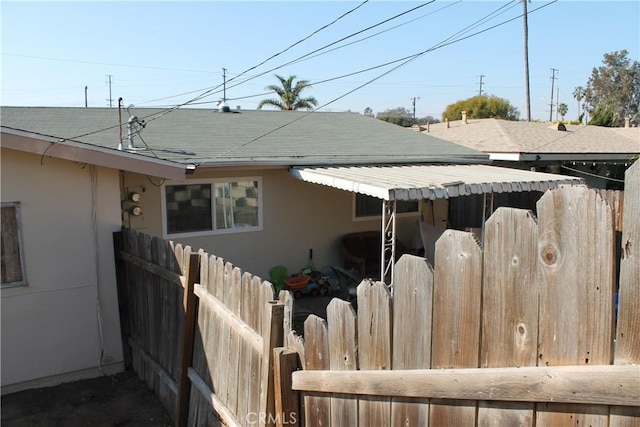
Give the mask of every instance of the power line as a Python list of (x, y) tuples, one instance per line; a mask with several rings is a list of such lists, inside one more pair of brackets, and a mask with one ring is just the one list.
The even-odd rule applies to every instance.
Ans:
[(230, 87), (234, 87), (274, 71), (291, 64), (296, 63), (316, 53), (323, 51), (329, 47), (362, 33), (391, 21), (428, 5), (436, 1), (437, 0), (431, 0), (427, 2), (384, 20), (366, 28), (358, 31), (326, 45), (295, 59), (271, 69), (263, 72), (253, 77), (244, 80)]
[[(424, 54), (486, 32), (510, 22), (521, 17), (520, 15), (472, 34), (450, 41), (455, 35), (450, 37), (426, 50), (404, 58), (404, 62), (377, 76), (342, 95), (291, 121), (281, 125), (250, 140), (213, 157), (213, 159), (221, 157), (239, 149), (247, 146), (283, 128), (288, 126), (329, 105), (338, 100), (343, 98), (369, 84), (387, 75), (401, 67), (413, 61)], [(529, 12), (532, 13), (554, 3), (559, 0), (554, 0)], [(466, 33), (468, 28), (473, 28), (477, 25), (475, 23), (454, 34)], [(486, 17), (485, 18), (475, 22), (485, 21)], [(402, 60), (397, 60), (393, 62), (398, 62)]]
[[(317, 57), (349, 46), (377, 36), (443, 10), (463, 1), (458, 0), (432, 12), (431, 12), (363, 38), (342, 45), (329, 50), (325, 50), (329, 45), (327, 45), (315, 51), (297, 58), (284, 64), (279, 65), (278, 67), (254, 76), (230, 87), (235, 87), (283, 67)], [(220, 85), (204, 88), (169, 96), (153, 99), (148, 101), (138, 102), (137, 104), (145, 104), (208, 90), (216, 90)], [(188, 104), (191, 105), (212, 104), (218, 101), (211, 101), (199, 102), (195, 101)], [(231, 81), (245, 74), (258, 66), (253, 66), (228, 81)], [(251, 97), (266, 95), (272, 92), (269, 92), (264, 94), (247, 96), (234, 98), (228, 100), (252, 98)], [(289, 49), (288, 48), (272, 56), (268, 59), (274, 58)], [(312, 83), (315, 85), (335, 79), (328, 79), (328, 80)], [(362, 4), (341, 16), (341, 17), (355, 10), (364, 4)], [(389, 21), (389, 18), (381, 23), (374, 25), (369, 29)], [(347, 37), (348, 38), (363, 32), (360, 31)], [(404, 12), (391, 19), (401, 16), (408, 12)], [(339, 41), (331, 43), (332, 45), (341, 42)], [(166, 106), (166, 108), (175, 106), (175, 103), (170, 106)], [(266, 60), (259, 65), (265, 64)], [(412, 12), (415, 8), (408, 10)], [(315, 54), (313, 52), (323, 51)], [(300, 42), (296, 42), (291, 47)], [(220, 92), (214, 92), (213, 94)]]
[(256, 65), (251, 67), (235, 77), (237, 78), (258, 67), (264, 64), (274, 58), (286, 52), (297, 45), (307, 40), (316, 34), (334, 24), (338, 21), (361, 7), (370, 0), (365, 0), (354, 8), (346, 12), (328, 24), (324, 25), (307, 36), (299, 40), (283, 50), (273, 55)]
[[(231, 81), (239, 77), (272, 59), (273, 58), (290, 49), (300, 43), (306, 40), (320, 31), (328, 27), (368, 2), (368, 0), (364, 0), (361, 4), (345, 13), (330, 23), (313, 32), (308, 36), (294, 43), (285, 49), (273, 55), (255, 66), (249, 68), (230, 80)], [(219, 85), (202, 93), (191, 100), (181, 104), (179, 104), (172, 108), (167, 110), (159, 116), (149, 119), (149, 121), (154, 120), (170, 112), (201, 99), (220, 87)]]
[[(312, 36), (334, 24), (339, 20), (356, 10), (369, 1), (369, 0), (362, 1), (362, 3), (346, 12), (330, 23), (323, 26), (313, 32), (309, 35), (299, 40), (283, 50), (275, 54), (263, 61), (259, 64), (248, 69), (231, 79), (232, 80), (241, 76), (253, 69), (263, 64), (277, 56), (285, 52), (295, 46), (308, 39)], [(158, 114), (157, 116), (151, 115), (143, 118), (152, 117), (148, 121), (151, 121), (161, 117), (166, 114), (182, 107), (196, 102), (220, 87), (220, 85), (218, 85), (207, 89), (199, 95), (192, 99), (183, 103), (175, 105)], [(69, 139), (79, 138), (115, 128), (122, 125), (118, 124), (119, 125), (112, 126), (95, 131), (89, 132)], [(194, 93), (192, 92), (188, 92), (184, 94)], [(163, 100), (167, 98), (159, 98)]]
[[(459, 31), (441, 42), (424, 51), (369, 68), (318, 82), (312, 84), (319, 84), (338, 79), (369, 71), (399, 62), (403, 62), (393, 68), (326, 103), (299, 118), (255, 138), (232, 149), (217, 156), (216, 158), (252, 143), (276, 131), (305, 117), (310, 114), (323, 108), (337, 101), (383, 77), (423, 55), (427, 53), (467, 39), (491, 30), (515, 20), (521, 18), (522, 14), (466, 36), (451, 40), (457, 35), (466, 33), (488, 19), (499, 11), (508, 5), (505, 5), (481, 19)], [(189, 104), (194, 104), (208, 94), (220, 86), (220, 84), (214, 88), (207, 91), (187, 102), (173, 106), (157, 114), (152, 114), (142, 118), (146, 119), (153, 116), (147, 122), (157, 119), (170, 112)], [(74, 139), (83, 137), (118, 127), (120, 125), (117, 125), (86, 133), (69, 139)], [(530, 14), (553, 4), (559, 0), (554, 0), (528, 12)], [(252, 95), (243, 98), (255, 97), (261, 95)]]

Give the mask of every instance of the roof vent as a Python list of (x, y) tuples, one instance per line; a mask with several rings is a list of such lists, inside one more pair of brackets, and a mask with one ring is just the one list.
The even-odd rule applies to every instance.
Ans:
[(218, 103), (218, 111), (221, 112), (231, 112), (231, 109), (227, 103), (223, 101), (222, 101)]
[(566, 126), (562, 123), (554, 123), (548, 127), (551, 129), (559, 131), (567, 131)]

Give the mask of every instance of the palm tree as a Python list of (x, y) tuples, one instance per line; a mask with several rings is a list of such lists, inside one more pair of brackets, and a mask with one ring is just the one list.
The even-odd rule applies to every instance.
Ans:
[(276, 93), (280, 99), (265, 99), (259, 102), (257, 109), (261, 109), (263, 106), (268, 105), (281, 110), (310, 110), (319, 103), (314, 97), (301, 98), (300, 94), (304, 89), (312, 87), (308, 80), (298, 80), (294, 87), (293, 82), (296, 77), (293, 75), (286, 79), (278, 75), (274, 75), (280, 82), (280, 86), (276, 85), (270, 85), (264, 88)]
[(565, 103), (560, 103), (557, 108), (557, 112), (560, 114), (562, 122), (563, 121), (566, 114), (568, 111), (568, 105)]
[(582, 99), (584, 99), (585, 95), (585, 90), (582, 86), (578, 86), (574, 89), (573, 93), (573, 97), (577, 100), (578, 104), (578, 115), (579, 113), (578, 119), (580, 116), (580, 107)]
[(530, 103), (530, 95), (529, 72), (528, 45), (528, 27), (527, 4), (528, 0), (522, 0), (523, 6), (524, 32), (524, 45), (525, 67), (526, 101), (526, 105), (527, 121), (530, 122), (531, 120)]

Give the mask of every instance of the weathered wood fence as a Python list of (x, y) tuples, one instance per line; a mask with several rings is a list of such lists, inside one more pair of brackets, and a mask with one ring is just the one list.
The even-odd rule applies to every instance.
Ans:
[(311, 315), (304, 323), (304, 339), (292, 331), (293, 298), (285, 291), (275, 301), (272, 285), (212, 255), (126, 229), (119, 235), (117, 247), (122, 327), (134, 370), (147, 381), (180, 425), (427, 426), (640, 426), (640, 163), (627, 172), (619, 284), (616, 279), (614, 210), (596, 191), (574, 186), (548, 191), (538, 203), (538, 219), (528, 211), (500, 207), (486, 224), (484, 246), (480, 246), (472, 234), (448, 229), (438, 241), (434, 269), (425, 259), (406, 255), (396, 264), (393, 287), (366, 280), (358, 286), (357, 313), (352, 304), (335, 298), (327, 307), (327, 320)]
[(116, 237), (118, 252), (118, 281), (122, 328), (131, 366), (156, 394), (179, 425), (273, 425), (275, 421), (260, 414), (274, 414), (273, 349), (283, 345), (284, 304), (274, 300), (274, 290), (271, 284), (242, 271), (219, 258), (202, 252), (194, 253), (190, 247), (166, 241), (124, 228)]
[[(484, 247), (480, 247), (471, 234), (448, 229), (437, 243), (434, 269), (422, 258), (404, 256), (396, 266), (392, 295), (382, 282), (364, 282), (358, 287), (357, 316), (350, 304), (334, 299), (328, 307), (326, 320), (311, 316), (305, 323), (304, 352), (300, 354), (302, 370), (292, 373), (292, 389), (303, 393), (304, 407), (299, 411), (310, 426), (640, 426), (640, 164), (636, 164), (627, 172), (620, 281), (616, 283), (614, 211), (596, 191), (574, 186), (546, 192), (537, 204), (538, 219), (526, 210), (499, 208), (486, 224)], [(616, 293), (620, 296), (616, 319)]]

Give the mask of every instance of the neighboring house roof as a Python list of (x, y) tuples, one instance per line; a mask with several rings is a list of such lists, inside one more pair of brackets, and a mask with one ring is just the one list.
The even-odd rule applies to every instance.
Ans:
[(566, 131), (559, 130), (557, 125), (545, 123), (501, 120), (497, 119), (476, 119), (465, 122), (461, 120), (447, 123), (430, 124), (429, 131), (421, 132), (433, 136), (490, 154), (492, 160), (590, 160), (627, 159), (632, 155), (640, 153), (640, 128), (609, 128), (594, 126), (565, 125)]
[[(137, 152), (142, 155), (187, 164), (206, 166), (257, 164), (269, 165), (387, 164), (436, 162), (469, 163), (487, 162), (488, 156), (481, 152), (356, 113), (340, 113), (248, 110), (225, 113), (210, 109), (181, 109), (173, 110), (133, 108), (130, 112), (146, 122), (146, 126), (133, 140), (136, 147), (148, 146), (151, 150)], [(72, 140), (115, 150), (121, 141), (127, 147), (127, 121), (130, 115), (123, 109), (120, 120), (118, 108), (8, 107), (1, 107), (1, 127), (52, 137)]]

